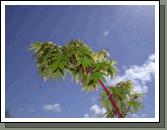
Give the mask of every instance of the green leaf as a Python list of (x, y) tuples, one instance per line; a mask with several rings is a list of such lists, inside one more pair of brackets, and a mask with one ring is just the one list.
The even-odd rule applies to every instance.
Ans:
[(113, 94), (121, 98), (123, 95), (122, 90), (121, 89), (117, 87), (113, 87), (112, 90)]
[(81, 61), (83, 67), (86, 69), (86, 68), (91, 66), (92, 61), (91, 58), (86, 55), (84, 55), (82, 59), (82, 63)]
[[(51, 79), (64, 78), (67, 72), (72, 75), (74, 80), (78, 81), (81, 83), (84, 90), (89, 91), (97, 90), (100, 85), (98, 81), (99, 79), (106, 83), (105, 76), (109, 76), (113, 78), (117, 71), (115, 64), (116, 62), (109, 57), (105, 49), (95, 52), (86, 44), (80, 40), (72, 40), (67, 44), (63, 46), (59, 46), (50, 42), (36, 42), (32, 44), (30, 50), (34, 52), (38, 69), (41, 76), (45, 79)], [(127, 107), (132, 108), (133, 112), (137, 112), (142, 105), (141, 100), (142, 95), (133, 92), (133, 85), (131, 81), (124, 81), (112, 86), (113, 87), (108, 87), (109, 91), (113, 94), (113, 97), (117, 104), (122, 114), (126, 115), (131, 110), (127, 110)], [(105, 91), (103, 91), (100, 99), (101, 103), (107, 110), (106, 115), (109, 119), (115, 117), (114, 113), (115, 109), (114, 110), (108, 96)]]
[(104, 76), (106, 75), (102, 72), (96, 72), (92, 74), (90, 78), (96, 83), (97, 83), (99, 79), (103, 79), (104, 81)]
[(128, 101), (128, 105), (133, 108), (133, 110), (135, 113), (138, 112), (139, 108), (141, 107), (141, 103), (140, 103), (136, 101)]
[(109, 118), (114, 118), (114, 116), (115, 116), (113, 111), (109, 110), (106, 114), (106, 117)]
[(32, 46), (28, 49), (30, 50), (34, 50), (35, 54), (36, 53), (41, 49), (41, 45), (43, 45), (39, 42), (36, 42), (30, 45)]
[(101, 98), (100, 99), (102, 106), (106, 108), (108, 110), (112, 110), (112, 105), (110, 101), (108, 96), (104, 90), (101, 94)]

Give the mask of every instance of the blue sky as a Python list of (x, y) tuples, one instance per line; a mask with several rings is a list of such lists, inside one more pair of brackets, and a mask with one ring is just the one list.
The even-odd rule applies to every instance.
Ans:
[(117, 66), (119, 70), (120, 79), (132, 79), (136, 86), (136, 90), (146, 93), (144, 97), (144, 109), (135, 115), (130, 115), (133, 117), (154, 117), (154, 97), (155, 90), (154, 77), (154, 60), (155, 46), (154, 35), (155, 31), (154, 14), (154, 6), (6, 6), (6, 28), (5, 33), (6, 39), (6, 46), (5, 50), (6, 56), (6, 72), (6, 109), (12, 117), (24, 118), (35, 117), (68, 117), (100, 117), (104, 111), (99, 102), (101, 88), (97, 91), (89, 93), (82, 91), (81, 87), (74, 82), (71, 81), (71, 77), (67, 76), (65, 80), (48, 80), (45, 83), (39, 75), (33, 55), (28, 49), (31, 43), (38, 41), (51, 41), (63, 45), (73, 39), (80, 39), (88, 44), (95, 51), (102, 49), (108, 49), (109, 52), (113, 59), (117, 61)]

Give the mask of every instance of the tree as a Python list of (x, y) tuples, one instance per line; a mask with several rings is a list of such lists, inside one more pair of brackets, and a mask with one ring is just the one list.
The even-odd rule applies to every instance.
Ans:
[(133, 85), (130, 80), (126, 81), (122, 81), (113, 86), (105, 86), (106, 80), (104, 78), (108, 76), (112, 78), (117, 74), (116, 62), (109, 56), (107, 51), (103, 49), (98, 52), (94, 52), (87, 44), (80, 40), (73, 40), (63, 46), (60, 46), (51, 42), (36, 42), (32, 44), (30, 50), (33, 50), (35, 55), (38, 69), (40, 74), (45, 80), (49, 79), (64, 78), (67, 73), (71, 74), (74, 80), (81, 83), (84, 90), (87, 91), (92, 91), (98, 89), (100, 85), (104, 88), (103, 89), (100, 100), (103, 107), (105, 107), (107, 111), (106, 113), (106, 117), (117, 117), (121, 118), (125, 117), (129, 113), (134, 113), (138, 111), (142, 106), (141, 100), (142, 94), (133, 91)]

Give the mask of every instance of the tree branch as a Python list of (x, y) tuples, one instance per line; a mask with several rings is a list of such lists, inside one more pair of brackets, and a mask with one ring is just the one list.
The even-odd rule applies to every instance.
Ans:
[[(109, 90), (104, 83), (103, 84), (102, 80), (99, 79), (98, 81), (101, 85), (105, 91), (109, 98), (111, 103), (114, 108), (116, 112), (116, 115), (117, 113), (119, 118), (123, 118), (124, 117), (121, 113), (119, 107), (118, 107), (116, 102), (113, 97), (112, 92), (111, 94)], [(87, 70), (86, 68), (86, 73), (93, 73), (93, 69), (92, 68), (88, 68)]]

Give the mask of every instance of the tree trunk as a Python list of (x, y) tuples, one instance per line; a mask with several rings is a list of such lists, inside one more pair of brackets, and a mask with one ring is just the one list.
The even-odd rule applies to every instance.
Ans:
[(116, 102), (113, 97), (113, 96), (110, 92), (109, 90), (102, 81), (102, 80), (99, 79), (98, 81), (101, 85), (105, 91), (109, 98), (111, 103), (114, 108), (116, 112), (116, 115), (117, 113), (119, 118), (123, 118), (124, 117), (121, 113), (119, 107), (118, 107)]

